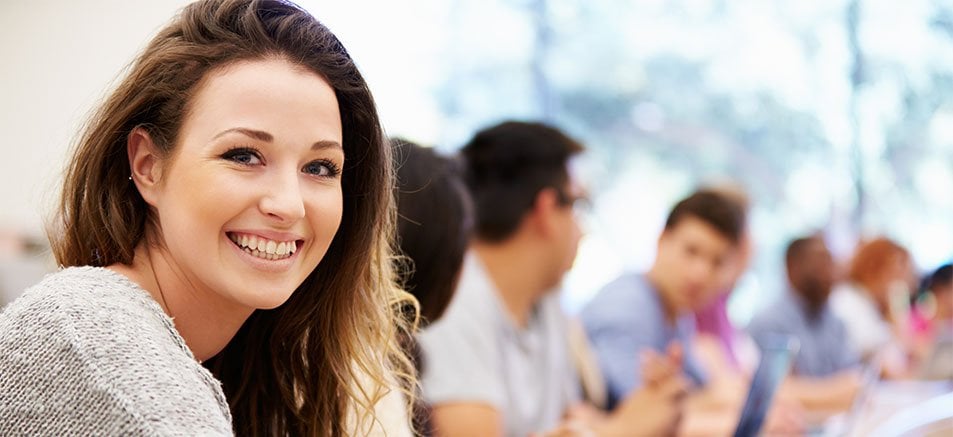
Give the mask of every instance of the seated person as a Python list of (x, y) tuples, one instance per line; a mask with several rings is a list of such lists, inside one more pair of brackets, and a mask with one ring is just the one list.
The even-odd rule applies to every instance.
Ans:
[(613, 414), (606, 414), (579, 407), (582, 400), (579, 372), (570, 355), (568, 320), (560, 307), (556, 291), (565, 272), (572, 266), (581, 233), (573, 205), (582, 195), (580, 186), (568, 170), (569, 159), (582, 151), (584, 147), (555, 128), (538, 123), (506, 122), (481, 131), (462, 149), (468, 187), (475, 203), (475, 233), (455, 295), (442, 318), (433, 322), (418, 336), (423, 362), (421, 385), (424, 400), (432, 406), (432, 422), (435, 434), (451, 436), (526, 436), (533, 433), (581, 428), (594, 435), (669, 434), (680, 416), (680, 395), (684, 389), (678, 349), (648, 357), (644, 372), (653, 380), (648, 388), (628, 397)]
[(830, 304), (833, 311), (844, 323), (847, 331), (848, 344), (863, 360), (868, 361), (876, 354), (881, 358), (884, 378), (901, 378), (909, 376), (914, 364), (913, 359), (914, 342), (907, 332), (911, 293), (915, 287), (915, 271), (911, 255), (903, 246), (887, 238), (879, 237), (859, 244), (850, 262), (847, 282), (837, 287), (830, 297)]
[(920, 342), (918, 350), (920, 356), (919, 377), (929, 379), (953, 379), (953, 265), (947, 263), (937, 269), (926, 278), (923, 290), (923, 294), (914, 310), (911, 330), (915, 331)]
[(683, 368), (698, 390), (689, 395), (683, 432), (704, 434), (713, 432), (713, 427), (729, 433), (737, 417), (745, 391), (744, 387), (735, 385), (724, 390), (717, 384), (710, 384), (706, 373), (694, 356), (691, 347), (695, 330), (693, 311), (709, 303), (720, 290), (726, 270), (743, 234), (744, 211), (739, 203), (711, 190), (701, 190), (678, 202), (670, 213), (658, 241), (656, 259), (646, 274), (626, 274), (604, 287), (582, 311), (581, 319), (598, 356), (601, 367), (607, 379), (611, 404), (645, 385), (644, 376), (639, 371), (640, 356), (649, 351), (664, 351), (670, 344), (677, 343), (685, 346)]
[[(440, 317), (452, 299), (472, 231), (472, 203), (456, 162), (430, 149), (400, 138), (391, 139), (394, 152), (397, 180), (395, 195), (397, 202), (397, 242), (400, 248), (396, 266), (401, 285), (417, 299), (419, 308), (408, 307), (405, 311), (410, 319), (419, 313), (419, 326), (424, 327)], [(430, 435), (429, 408), (418, 399), (413, 408), (414, 429), (422, 435)], [(392, 396), (387, 400), (389, 417), (406, 417), (405, 403), (399, 396)], [(413, 360), (418, 376), (425, 363), (421, 360), (419, 348), (413, 338), (407, 338), (404, 345)]]
[[(743, 211), (737, 204), (714, 192), (701, 191), (679, 202), (670, 213), (658, 241), (657, 256), (650, 270), (645, 274), (626, 274), (603, 288), (581, 312), (582, 321), (598, 355), (609, 386), (610, 399), (614, 402), (642, 384), (637, 370), (639, 355), (644, 350), (664, 350), (673, 340), (690, 346), (694, 333), (693, 310), (709, 303), (717, 291), (726, 259), (731, 255), (740, 239), (744, 220)], [(690, 350), (686, 350), (686, 371), (696, 385), (703, 386), (706, 379), (704, 373), (694, 361)]]
[(785, 261), (790, 290), (782, 295), (777, 301), (756, 315), (749, 325), (748, 330), (757, 343), (762, 344), (771, 333), (780, 333), (796, 337), (801, 344), (792, 370), (794, 376), (781, 389), (784, 394), (800, 401), (805, 408), (812, 410), (836, 411), (848, 408), (858, 387), (859, 377), (857, 370), (858, 356), (847, 345), (847, 333), (843, 323), (831, 310), (828, 299), (835, 280), (833, 259), (823, 239), (817, 235), (793, 240), (786, 250)]
[[(728, 302), (737, 285), (748, 269), (754, 253), (754, 240), (749, 226), (745, 222), (737, 250), (728, 260), (729, 265), (724, 271), (719, 291), (713, 301), (704, 307), (695, 311), (696, 334), (694, 348), (696, 355), (708, 374), (709, 378), (739, 378), (748, 379), (757, 364), (757, 348), (745, 332), (734, 325), (728, 315)], [(731, 184), (713, 185), (706, 189), (714, 191), (739, 204), (747, 217), (750, 209), (750, 201), (745, 191), (739, 186)]]
[(397, 170), (397, 185), (396, 196), (398, 208), (397, 227), (397, 240), (402, 258), (397, 265), (403, 287), (417, 298), (419, 305), (421, 328), (438, 319), (449, 305), (460, 275), (473, 226), (473, 206), (464, 181), (459, 174), (461, 170), (454, 160), (440, 155), (435, 150), (398, 138), (392, 140)]

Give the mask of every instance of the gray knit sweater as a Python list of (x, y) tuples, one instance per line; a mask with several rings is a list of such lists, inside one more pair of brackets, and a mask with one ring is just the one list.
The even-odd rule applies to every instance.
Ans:
[(144, 290), (123, 276), (104, 268), (80, 267), (66, 269), (50, 275), (0, 312), (0, 435), (228, 435), (232, 433), (230, 413), (219, 382), (198, 363), (157, 302)]

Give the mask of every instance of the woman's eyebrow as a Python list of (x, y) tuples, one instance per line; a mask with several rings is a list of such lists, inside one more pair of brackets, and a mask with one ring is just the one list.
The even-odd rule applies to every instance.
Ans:
[(229, 133), (238, 133), (261, 141), (268, 142), (273, 142), (273, 136), (267, 132), (253, 129), (240, 127), (236, 127), (225, 130), (217, 134), (213, 138), (213, 140), (225, 135)]

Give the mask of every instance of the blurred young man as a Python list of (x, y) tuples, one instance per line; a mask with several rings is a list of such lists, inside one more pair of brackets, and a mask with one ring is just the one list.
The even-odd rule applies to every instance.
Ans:
[[(663, 351), (674, 341), (690, 347), (694, 331), (693, 311), (709, 303), (717, 292), (729, 258), (739, 243), (744, 227), (744, 212), (740, 205), (717, 193), (710, 191), (699, 191), (677, 203), (669, 215), (658, 241), (656, 259), (646, 274), (631, 273), (621, 276), (601, 290), (582, 312), (583, 323), (599, 357), (602, 369), (607, 378), (611, 402), (620, 399), (644, 383), (638, 372), (640, 354), (647, 350)], [(688, 347), (685, 352), (685, 371), (697, 386), (703, 386), (707, 380), (704, 373)]]
[[(746, 389), (736, 380), (711, 382), (692, 350), (695, 329), (693, 312), (710, 303), (719, 290), (744, 233), (745, 213), (739, 202), (713, 190), (700, 190), (677, 203), (671, 211), (658, 241), (656, 257), (649, 271), (643, 274), (631, 273), (623, 275), (603, 288), (582, 312), (581, 317), (587, 333), (596, 351), (608, 384), (610, 403), (614, 403), (636, 391), (651, 385), (639, 368), (642, 357), (678, 345), (684, 348), (683, 369), (695, 387), (687, 397), (680, 435), (706, 435), (730, 433), (736, 424)], [(797, 429), (800, 421), (785, 412), (772, 414), (767, 426), (778, 432)]]
[[(437, 436), (520, 436), (549, 431), (561, 426), (560, 433), (579, 425), (562, 422), (581, 400), (580, 378), (570, 355), (567, 320), (560, 309), (556, 292), (563, 276), (572, 265), (582, 233), (573, 206), (584, 194), (568, 169), (569, 160), (584, 148), (555, 128), (536, 123), (506, 122), (477, 133), (462, 151), (467, 169), (466, 179), (476, 205), (476, 237), (465, 263), (457, 292), (446, 313), (418, 337), (423, 353), (421, 382), (424, 400), (433, 407), (432, 422)], [(686, 384), (680, 375), (678, 350), (668, 356), (656, 355), (646, 371), (652, 373), (653, 388), (629, 397), (615, 413), (607, 417), (596, 414), (582, 420), (582, 425), (595, 435), (625, 435), (632, 433), (667, 434), (678, 419), (680, 404), (676, 401)]]
[(748, 332), (760, 345), (773, 333), (781, 333), (799, 338), (800, 346), (792, 372), (794, 376), (782, 387), (782, 391), (798, 400), (808, 409), (834, 411), (848, 408), (860, 383), (857, 368), (859, 358), (854, 350), (848, 346), (848, 334), (842, 321), (834, 314), (829, 303), (830, 294), (835, 282), (834, 263), (832, 256), (823, 239), (817, 235), (793, 240), (786, 250), (785, 261), (790, 290), (756, 316), (748, 326)]

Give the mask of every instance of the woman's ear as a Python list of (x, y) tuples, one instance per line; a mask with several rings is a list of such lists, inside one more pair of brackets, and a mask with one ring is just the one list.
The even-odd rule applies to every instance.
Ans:
[(159, 183), (161, 176), (161, 162), (158, 149), (147, 131), (141, 127), (135, 127), (127, 137), (127, 152), (131, 173), (131, 178), (146, 203), (152, 206), (156, 206)]

